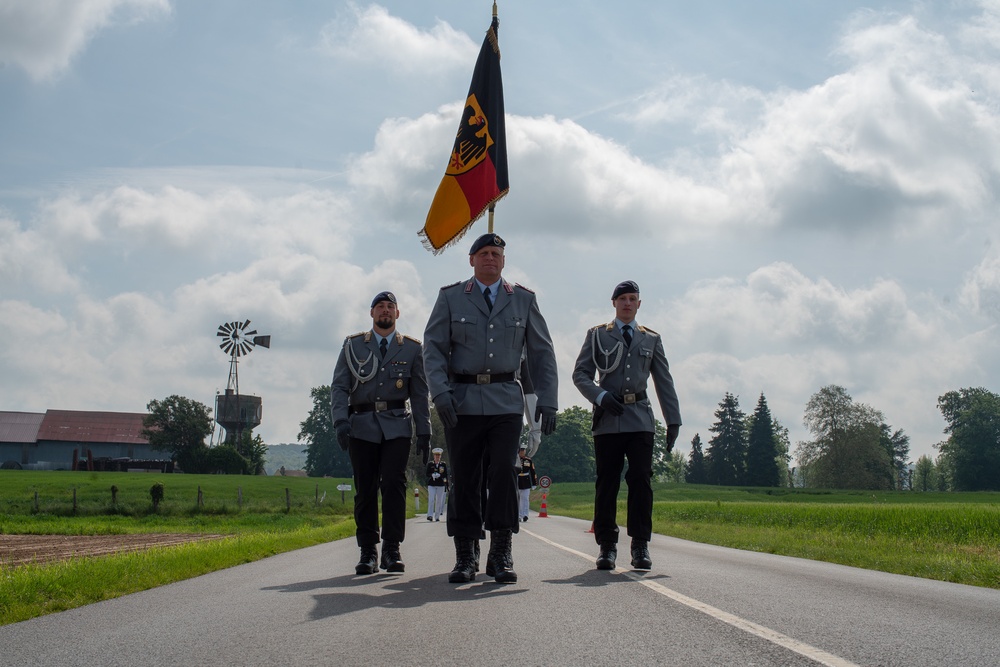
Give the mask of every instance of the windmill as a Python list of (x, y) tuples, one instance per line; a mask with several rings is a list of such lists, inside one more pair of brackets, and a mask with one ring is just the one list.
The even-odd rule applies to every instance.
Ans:
[(243, 430), (251, 430), (261, 423), (262, 401), (260, 397), (249, 395), (241, 396), (239, 388), (238, 366), (240, 357), (247, 355), (257, 347), (270, 348), (270, 335), (258, 335), (256, 330), (248, 330), (251, 321), (248, 319), (243, 322), (227, 322), (218, 327), (217, 336), (224, 338), (218, 347), (231, 356), (229, 374), (225, 395), (216, 396), (216, 422), (226, 430), (225, 443), (233, 445), (240, 443)]

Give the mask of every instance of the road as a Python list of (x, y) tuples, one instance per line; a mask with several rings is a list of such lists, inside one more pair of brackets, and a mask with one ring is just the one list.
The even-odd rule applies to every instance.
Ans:
[[(502, 586), (481, 574), (474, 583), (455, 585), (446, 581), (455, 558), (444, 524), (411, 519), (402, 551), (407, 570), (404, 574), (353, 575), (358, 552), (353, 538), (307, 548), (159, 588), (0, 628), (0, 666), (308, 665), (702, 665), (1000, 665), (1000, 591), (880, 573), (793, 558), (739, 551), (655, 536), (651, 544), (653, 570), (644, 574), (624, 568), (605, 573), (595, 570), (596, 547), (587, 522), (559, 517), (532, 517), (514, 538), (514, 560), (519, 583)], [(618, 565), (628, 566), (627, 542), (623, 542)]]

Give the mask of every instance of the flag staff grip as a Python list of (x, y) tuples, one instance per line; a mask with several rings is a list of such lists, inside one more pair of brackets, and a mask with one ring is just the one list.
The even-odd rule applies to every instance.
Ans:
[(488, 210), (489, 214), (488, 219), (488, 233), (493, 233), (494, 225), (494, 212), (495, 206), (491, 205)]

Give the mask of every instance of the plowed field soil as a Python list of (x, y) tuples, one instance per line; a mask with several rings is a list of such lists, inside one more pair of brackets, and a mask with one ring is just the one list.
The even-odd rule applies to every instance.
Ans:
[(97, 556), (127, 552), (132, 552), (159, 546), (168, 546), (209, 539), (218, 539), (222, 537), (218, 535), (186, 534), (130, 534), (125, 535), (76, 536), (56, 535), (0, 535), (0, 567), (12, 567), (29, 563), (43, 563), (82, 557)]

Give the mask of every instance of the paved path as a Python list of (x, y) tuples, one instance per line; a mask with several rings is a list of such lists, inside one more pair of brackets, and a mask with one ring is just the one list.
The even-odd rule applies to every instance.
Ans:
[[(532, 518), (513, 539), (518, 584), (500, 586), (484, 576), (466, 585), (447, 584), (454, 553), (443, 523), (410, 520), (403, 549), (406, 573), (354, 576), (357, 549), (352, 538), (312, 547), (140, 593), (0, 628), (0, 666), (306, 665), (618, 665), (992, 665), (1000, 665), (1000, 591), (884, 574), (798, 559), (739, 551), (653, 536), (651, 573), (595, 570), (596, 546), (585, 522), (560, 517)], [(626, 542), (618, 564), (628, 566)]]

